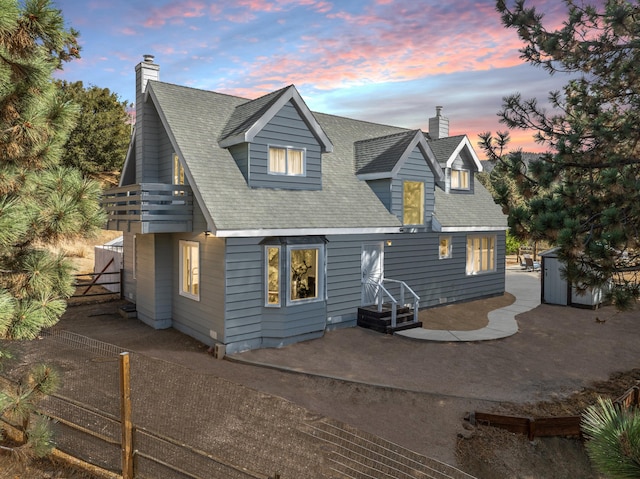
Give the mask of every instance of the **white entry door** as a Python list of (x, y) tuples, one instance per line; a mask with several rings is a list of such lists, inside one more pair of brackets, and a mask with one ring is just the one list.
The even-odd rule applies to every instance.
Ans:
[(384, 242), (378, 242), (380, 243), (362, 244), (361, 257), (362, 300), (362, 306), (377, 304), (378, 283), (383, 278), (384, 258)]

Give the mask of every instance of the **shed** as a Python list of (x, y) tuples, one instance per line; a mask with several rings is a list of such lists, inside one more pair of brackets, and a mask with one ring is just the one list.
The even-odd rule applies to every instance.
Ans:
[(594, 309), (604, 301), (604, 292), (602, 288), (592, 289), (588, 289), (584, 294), (580, 294), (575, 286), (569, 284), (562, 274), (563, 268), (563, 264), (558, 255), (558, 248), (553, 248), (540, 254), (541, 260), (541, 287), (541, 303)]

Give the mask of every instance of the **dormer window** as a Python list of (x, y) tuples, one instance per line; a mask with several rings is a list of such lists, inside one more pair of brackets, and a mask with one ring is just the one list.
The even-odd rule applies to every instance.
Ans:
[(268, 173), (271, 174), (284, 175), (301, 176), (305, 176), (305, 149), (289, 147), (269, 146), (269, 166)]
[(451, 169), (451, 189), (466, 190), (470, 189), (470, 170), (455, 169)]
[(424, 224), (424, 182), (408, 181), (404, 181), (403, 186), (403, 224), (408, 225), (420, 225)]

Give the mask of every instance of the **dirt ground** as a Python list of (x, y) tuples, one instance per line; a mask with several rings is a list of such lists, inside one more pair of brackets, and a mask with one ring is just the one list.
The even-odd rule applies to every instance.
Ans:
[[(377, 351), (380, 361), (384, 363), (384, 354), (395, 344), (402, 348), (411, 362), (420, 357), (434, 366), (420, 373), (422, 381), (429, 385), (429, 391), (395, 390), (214, 360), (203, 345), (173, 330), (155, 331), (133, 320), (125, 320), (105, 313), (114, 308), (112, 303), (71, 307), (59, 326), (166, 361), (175, 361), (175, 373), (184, 377), (195, 374), (210, 382), (215, 377), (249, 388), (232, 400), (259, 412), (261, 400), (269, 398), (279, 404), (280, 417), (269, 416), (271, 421), (293, 428), (292, 417), (332, 417), (421, 453), (453, 464), (481, 479), (523, 478), (552, 479), (575, 477), (590, 479), (600, 477), (592, 470), (580, 440), (561, 438), (537, 438), (531, 443), (525, 437), (488, 427), (468, 428), (463, 419), (465, 412), (477, 410), (535, 417), (578, 414), (599, 395), (618, 397), (640, 379), (640, 374), (633, 344), (637, 345), (639, 310), (619, 315), (608, 308), (598, 312), (545, 306), (517, 317), (522, 331), (512, 338), (485, 343), (435, 344), (417, 343), (371, 333), (355, 328), (330, 333), (321, 348), (335, 363), (337, 356), (330, 342), (339, 337), (358, 345), (365, 339), (371, 350), (359, 349), (360, 356), (371, 357)], [(513, 297), (505, 296), (430, 310), (431, 329), (475, 329), (486, 324), (485, 312), (512, 303)], [(0, 475), (0, 479), (50, 479), (55, 478), (84, 479), (91, 476), (66, 475), (45, 465), (41, 477), (32, 470), (25, 474)], [(72, 375), (81, 369), (71, 358), (64, 363)], [(295, 346), (304, 356), (317, 341)], [(561, 371), (567, 377), (558, 381), (553, 371)], [(606, 323), (594, 321), (595, 316), (606, 318)], [(343, 376), (349, 376), (349, 365), (345, 364)], [(36, 357), (38, 348), (32, 348), (31, 357)], [(8, 471), (0, 461), (0, 471)], [(284, 347), (278, 354), (289, 354)]]

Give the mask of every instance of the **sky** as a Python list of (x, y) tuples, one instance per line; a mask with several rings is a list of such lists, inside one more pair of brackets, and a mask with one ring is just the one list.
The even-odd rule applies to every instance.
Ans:
[[(52, 0), (62, 11), (66, 26), (80, 31), (81, 59), (67, 63), (57, 77), (109, 89), (123, 101), (135, 101), (135, 67), (147, 53), (153, 55), (160, 68), (161, 81), (253, 99), (293, 83), (311, 110), (413, 129), (428, 130), (428, 119), (435, 115), (435, 106), (443, 106), (442, 114), (450, 120), (450, 135), (467, 134), (479, 157), (484, 155), (476, 145), (481, 132), (507, 130), (497, 119), (503, 97), (515, 93), (545, 103), (550, 91), (559, 90), (567, 80), (522, 62), (518, 50), (523, 46), (515, 31), (503, 28), (493, 0), (84, 0)], [(566, 16), (564, 3), (557, 0), (530, 0), (554, 27)], [(511, 148), (542, 152), (545, 148), (533, 142), (533, 132), (513, 130)]]

